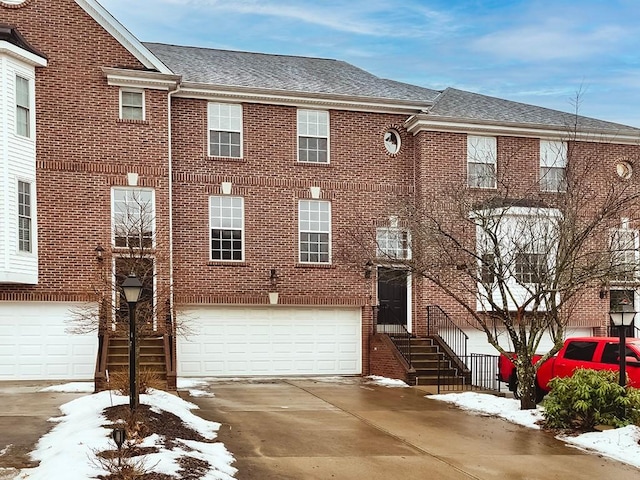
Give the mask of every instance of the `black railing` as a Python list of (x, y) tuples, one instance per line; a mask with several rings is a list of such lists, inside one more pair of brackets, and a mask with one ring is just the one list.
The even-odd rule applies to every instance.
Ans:
[(374, 333), (383, 333), (388, 335), (392, 340), (406, 361), (411, 367), (411, 334), (406, 327), (406, 321), (397, 316), (395, 312), (383, 304), (373, 307)]
[(501, 385), (498, 379), (498, 364), (499, 356), (494, 355), (476, 354), (472, 354), (459, 357), (461, 362), (465, 365), (464, 372), (453, 363), (445, 359), (438, 362), (438, 382), (437, 389), (438, 393), (445, 391), (491, 391), (500, 392)]
[(468, 337), (461, 328), (456, 325), (442, 308), (436, 305), (427, 306), (427, 336), (439, 336), (447, 347), (458, 357), (463, 357), (467, 356), (467, 351)]

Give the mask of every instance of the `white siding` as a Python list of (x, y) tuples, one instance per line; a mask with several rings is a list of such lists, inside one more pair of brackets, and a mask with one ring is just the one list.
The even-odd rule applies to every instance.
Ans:
[[(474, 329), (466, 329), (465, 332), (469, 338), (467, 347), (468, 347), (468, 354), (475, 353), (493, 355), (498, 355), (497, 350), (487, 342), (486, 335), (481, 331)], [(587, 327), (568, 327), (566, 337), (587, 336), (592, 336), (592, 329)], [(512, 352), (513, 347), (506, 331), (498, 329), (499, 341), (501, 346)], [(543, 353), (551, 349), (553, 343), (548, 335), (545, 333), (537, 351)]]
[[(0, 246), (2, 254), (0, 258), (0, 283), (13, 283), (36, 284), (38, 280), (37, 210), (36, 165), (35, 90), (35, 67), (23, 63), (12, 57), (0, 55), (0, 126), (2, 134), (0, 140), (0, 233)], [(31, 184), (31, 238), (32, 252), (20, 252), (18, 248), (18, 181), (24, 181)], [(16, 74), (28, 79), (30, 86), (30, 106), (31, 124), (30, 137), (26, 138), (16, 134), (15, 82)]]

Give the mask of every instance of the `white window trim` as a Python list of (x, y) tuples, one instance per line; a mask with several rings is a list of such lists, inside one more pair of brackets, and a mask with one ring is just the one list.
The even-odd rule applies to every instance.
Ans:
[[(146, 121), (146, 97), (145, 90), (141, 89), (121, 88), (119, 92), (119, 119), (126, 121)], [(137, 93), (141, 94), (142, 100), (142, 119), (123, 118), (123, 109), (124, 105), (123, 98), (123, 93)]]
[(139, 249), (139, 247), (121, 246), (116, 246), (116, 241), (115, 204), (115, 192), (119, 190), (128, 191), (130, 192), (137, 191), (151, 192), (151, 198), (150, 202), (152, 207), (152, 217), (151, 221), (152, 233), (152, 244), (149, 248), (156, 249), (156, 206), (155, 191), (153, 188), (117, 186), (111, 188), (111, 240), (113, 248), (120, 249), (126, 249), (130, 248)]
[[(550, 168), (563, 169), (566, 181), (567, 155), (568, 149), (567, 142), (559, 140), (548, 140), (540, 139), (539, 149), (540, 151), (540, 164), (538, 172), (540, 185), (540, 190), (543, 192), (566, 192), (566, 182), (564, 188), (556, 189), (549, 189), (543, 188), (543, 181), (542, 168)], [(553, 160), (549, 160), (549, 153), (552, 153)]]
[[(245, 204), (244, 197), (237, 196), (215, 195), (209, 196), (209, 242), (208, 246), (209, 254), (209, 258), (211, 262), (240, 263), (245, 261)], [(240, 230), (241, 234), (241, 259), (213, 259), (212, 242), (213, 241), (212, 234), (213, 227), (212, 222), (213, 218), (212, 211), (212, 207), (211, 203), (213, 198), (237, 198), (241, 200), (241, 206), (242, 212), (241, 225), (240, 229), (233, 227), (225, 228), (225, 230)]]
[[(376, 241), (377, 257), (393, 260), (409, 260), (412, 258), (411, 251), (411, 237), (410, 232), (406, 229), (400, 228), (396, 226), (392, 226), (388, 227), (380, 227), (376, 228)], [(404, 256), (391, 255), (388, 251), (381, 248), (380, 235), (381, 233), (385, 233), (388, 241), (390, 234), (394, 234), (398, 236), (406, 234), (406, 255)], [(402, 254), (402, 248), (400, 252)]]
[[(296, 127), (297, 135), (296, 139), (297, 143), (296, 152), (298, 163), (318, 165), (330, 165), (330, 147), (331, 143), (330, 138), (330, 112), (327, 110), (310, 109), (304, 108), (298, 108), (296, 115)], [(302, 136), (312, 138), (326, 139), (327, 143), (326, 162), (317, 162), (300, 160), (300, 137)], [(302, 135), (300, 131), (300, 122), (299, 118), (300, 112), (311, 112), (324, 113), (326, 116), (326, 125), (327, 131), (326, 135), (310, 135), (308, 134)]]
[[(223, 158), (244, 159), (244, 137), (243, 133), (244, 127), (244, 112), (243, 105), (238, 103), (208, 102), (207, 107), (207, 152), (209, 157)], [(214, 105), (227, 105), (229, 106), (238, 107), (240, 112), (240, 129), (230, 129), (224, 130), (218, 129), (214, 129), (211, 124), (211, 107)], [(232, 133), (239, 133), (240, 137), (239, 148), (240, 149), (239, 156), (234, 156), (214, 155), (211, 150), (211, 131), (229, 132)]]
[[(467, 135), (467, 186), (471, 188), (483, 189), (488, 190), (497, 188), (497, 140), (496, 136)], [(493, 165), (494, 170), (493, 183), (491, 186), (483, 186), (471, 185), (470, 168), (471, 164), (476, 165)], [(479, 145), (483, 147), (488, 147), (489, 151), (487, 155), (479, 157), (475, 156), (475, 152)]]
[[(33, 76), (27, 75), (21, 71), (16, 71), (14, 77), (14, 113), (15, 117), (14, 126), (14, 133), (18, 138), (26, 140), (31, 140), (35, 138), (35, 85)], [(27, 135), (18, 134), (18, 109), (22, 107), (22, 106), (18, 104), (18, 94), (17, 89), (18, 78), (25, 80), (27, 82), (28, 90), (28, 123), (27, 127), (28, 131)]]
[[(15, 183), (16, 219), (16, 249), (18, 254), (30, 256), (37, 254), (37, 238), (36, 191), (35, 180), (23, 178), (18, 178)], [(21, 182), (30, 185), (30, 206), (29, 204), (30, 212), (29, 218), (30, 220), (30, 238), (29, 240), (30, 250), (24, 250), (20, 249), (20, 218), (21, 216), (19, 210), (20, 206), (19, 199), (20, 191), (19, 186)]]
[[(297, 240), (298, 248), (298, 262), (302, 264), (311, 265), (328, 265), (332, 264), (332, 206), (330, 201), (322, 200), (314, 200), (306, 199), (298, 201), (298, 236)], [(319, 261), (315, 262), (302, 260), (302, 254), (300, 234), (303, 233), (317, 233), (328, 234), (328, 261), (326, 262)], [(301, 208), (302, 202), (319, 203), (324, 203), (328, 205), (328, 212), (329, 216), (328, 221), (328, 232), (319, 230), (318, 231), (306, 230), (302, 230)]]
[[(610, 244), (611, 256), (616, 255), (624, 254), (626, 259), (626, 254), (632, 252), (634, 257), (634, 262), (637, 266), (640, 261), (640, 230), (636, 229), (630, 228), (628, 218), (622, 218), (621, 226), (611, 230)], [(625, 233), (632, 234), (634, 238), (634, 245), (633, 250), (613, 250), (613, 244), (619, 233)], [(638, 272), (636, 268), (632, 279), (624, 280), (613, 278), (612, 277), (611, 282), (617, 285), (623, 285), (636, 282), (638, 278)]]

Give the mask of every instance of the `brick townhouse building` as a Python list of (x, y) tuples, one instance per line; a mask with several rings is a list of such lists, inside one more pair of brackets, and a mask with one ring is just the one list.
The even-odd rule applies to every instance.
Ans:
[[(2, 161), (0, 225), (0, 379), (95, 378), (102, 381), (112, 359), (109, 353), (128, 315), (115, 291), (124, 276), (134, 270), (144, 280), (144, 335), (159, 338), (170, 383), (180, 376), (395, 374), (389, 345), (373, 339), (374, 307), (387, 304), (411, 333), (425, 335), (426, 306), (439, 306), (470, 335), (471, 351), (488, 352), (481, 334), (469, 326), (461, 309), (432, 285), (379, 261), (376, 249), (399, 258), (409, 255), (410, 233), (397, 215), (398, 206), (457, 183), (473, 189), (494, 188), (480, 172), (504, 170), (508, 154), (514, 185), (528, 178), (539, 184), (540, 172), (566, 167), (566, 159), (547, 165), (545, 152), (566, 150), (567, 126), (576, 119), (568, 114), (452, 89), (438, 91), (383, 79), (338, 60), (258, 54), (140, 42), (94, 0), (0, 0), (0, 135)], [(580, 116), (571, 145), (599, 145), (604, 167), (633, 166), (640, 154), (638, 129)], [(595, 293), (583, 304), (571, 327), (574, 333), (590, 334), (605, 325), (609, 304)], [(471, 151), (489, 152), (480, 161)], [(543, 187), (552, 191), (559, 186), (552, 181)]]

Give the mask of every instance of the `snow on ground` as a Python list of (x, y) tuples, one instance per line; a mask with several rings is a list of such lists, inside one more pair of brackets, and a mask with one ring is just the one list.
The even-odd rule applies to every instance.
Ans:
[[(109, 423), (102, 413), (105, 408), (113, 405), (128, 404), (128, 396), (117, 395), (113, 392), (105, 391), (99, 393), (80, 397), (61, 406), (62, 416), (49, 420), (57, 424), (54, 428), (40, 439), (35, 449), (31, 454), (34, 459), (40, 461), (38, 467), (23, 470), (16, 479), (43, 480), (87, 480), (107, 473), (94, 461), (96, 452), (116, 448), (110, 436), (111, 429), (102, 426)], [(144, 464), (154, 471), (173, 475), (180, 468), (176, 460), (183, 455), (207, 460), (212, 466), (211, 470), (202, 478), (206, 480), (230, 480), (235, 478), (236, 469), (231, 466), (235, 459), (222, 443), (209, 443), (180, 440), (185, 449), (165, 450), (163, 439), (156, 435), (145, 439), (143, 446), (156, 446), (160, 452), (144, 456)], [(149, 394), (140, 394), (140, 403), (148, 405), (155, 411), (167, 411), (181, 418), (183, 422), (208, 439), (215, 440), (220, 424), (202, 419), (190, 411), (199, 407), (171, 394), (161, 391), (154, 390)], [(58, 391), (77, 391), (75, 384), (58, 385)]]
[[(640, 426), (628, 426), (623, 428), (607, 430), (603, 432), (590, 432), (576, 436), (558, 435), (558, 439), (572, 446), (591, 452), (600, 454), (640, 468)], [(543, 420), (542, 409), (539, 405), (536, 410), (520, 410), (520, 404), (518, 400), (471, 392), (436, 395), (428, 395), (427, 398), (447, 402), (455, 405), (462, 409), (482, 415), (501, 417), (510, 422), (533, 428), (541, 428), (536, 422)]]
[(368, 383), (382, 386), (391, 387), (397, 387), (404, 388), (410, 386), (401, 380), (388, 378), (374, 375), (370, 375), (365, 378), (370, 381)]
[(52, 392), (75, 393), (94, 393), (94, 382), (71, 382), (67, 383), (58, 385), (54, 385), (40, 389), (41, 392)]

